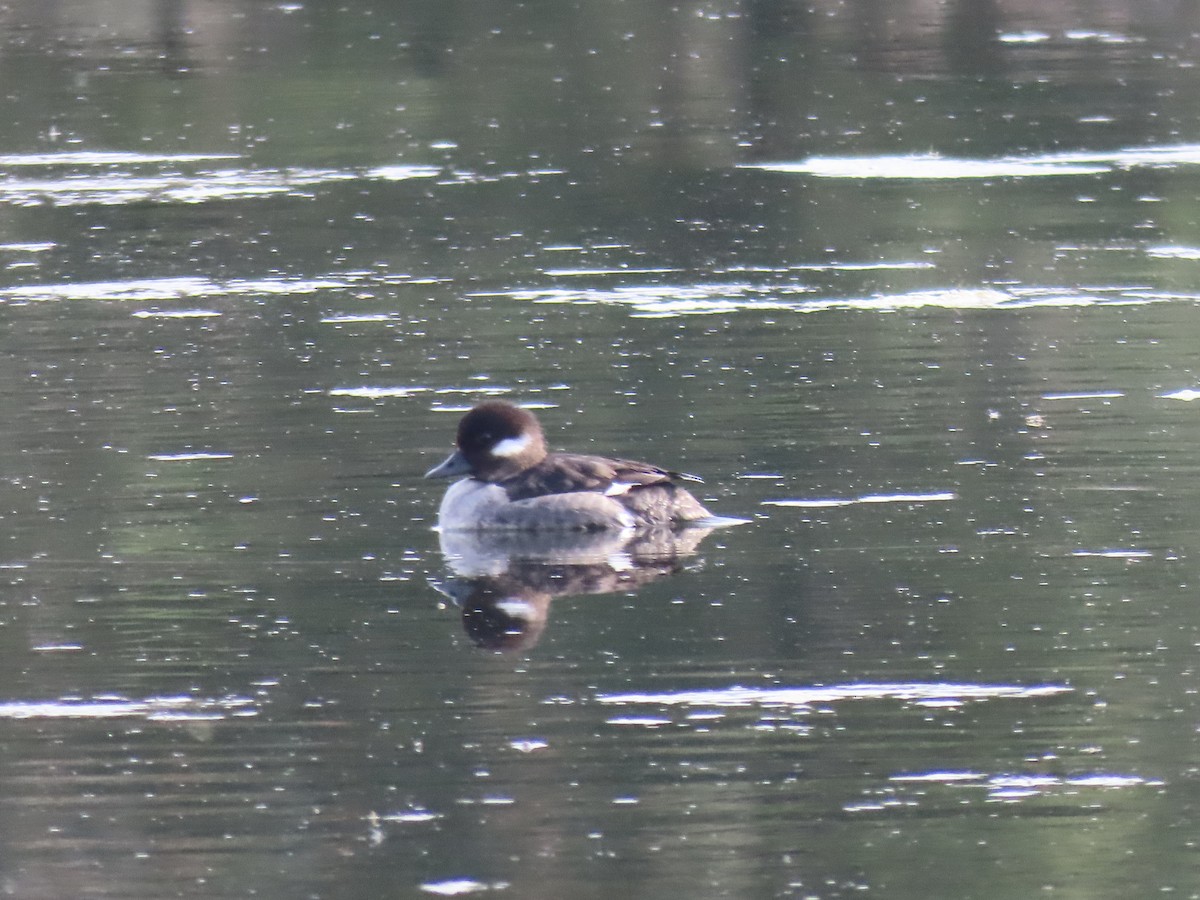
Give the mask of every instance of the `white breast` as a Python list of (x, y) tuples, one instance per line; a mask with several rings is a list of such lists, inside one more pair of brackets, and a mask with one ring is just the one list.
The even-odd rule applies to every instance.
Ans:
[(504, 489), (498, 486), (467, 478), (454, 483), (445, 493), (439, 511), (439, 527), (448, 530), (466, 530), (478, 528), (480, 523), (494, 519), (499, 510), (510, 502)]

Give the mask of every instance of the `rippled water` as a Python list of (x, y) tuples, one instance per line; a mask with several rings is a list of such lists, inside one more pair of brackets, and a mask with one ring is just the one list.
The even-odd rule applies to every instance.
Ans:
[[(1197, 745), (1195, 574), (1200, 231), (1196, 14), (1184, 5), (1099, 3), (1069, 12), (1010, 4), (903, 4), (885, 12), (838, 5), (443, 4), (263, 5), (227, 0), (151, 7), (68, 3), (0, 9), (0, 310), (5, 440), (0, 443), (0, 660), (0, 888), (16, 896), (501, 896), (972, 897), (1200, 895), (1190, 826)], [(702, 474), (705, 506), (742, 524), (675, 534), (473, 538), (433, 530), (442, 485), (419, 477), (446, 453), (459, 414), (489, 396), (537, 409), (553, 445), (645, 459)]]

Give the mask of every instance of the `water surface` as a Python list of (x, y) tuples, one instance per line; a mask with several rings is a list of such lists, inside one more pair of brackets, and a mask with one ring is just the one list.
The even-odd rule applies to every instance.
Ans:
[[(0, 706), (0, 885), (15, 896), (497, 896), (972, 897), (1200, 895), (1192, 839), (1197, 715), (1195, 581), (1200, 230), (1197, 18), (1187, 5), (1099, 3), (1070, 13), (1009, 3), (902, 4), (883, 13), (852, 5), (459, 3), (249, 4), (18, 4), (0, 12), (0, 302), (3, 397)], [(433, 524), (441, 487), (419, 476), (446, 453), (460, 412), (490, 396), (536, 408), (555, 446), (641, 458), (701, 473), (706, 506), (749, 523), (665, 542), (445, 547)]]

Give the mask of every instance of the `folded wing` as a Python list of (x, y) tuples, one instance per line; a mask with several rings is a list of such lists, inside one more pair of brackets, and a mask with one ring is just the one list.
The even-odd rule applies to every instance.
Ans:
[(523, 472), (517, 477), (501, 483), (513, 501), (554, 494), (582, 491), (594, 491), (610, 496), (620, 496), (645, 486), (666, 484), (678, 480), (700, 482), (698, 477), (668, 470), (637, 461), (571, 454), (552, 454), (535, 466)]

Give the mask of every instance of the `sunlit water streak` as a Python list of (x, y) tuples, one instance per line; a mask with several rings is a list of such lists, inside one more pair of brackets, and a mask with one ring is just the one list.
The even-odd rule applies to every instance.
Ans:
[(1081, 151), (1025, 156), (1007, 156), (992, 158), (949, 157), (936, 154), (927, 154), (839, 157), (813, 157), (793, 162), (784, 161), (740, 164), (738, 168), (755, 169), (784, 174), (800, 174), (826, 178), (926, 180), (1093, 175), (1121, 169), (1174, 167), (1200, 164), (1200, 143), (1158, 146), (1130, 147), (1112, 151)]
[(145, 319), (176, 319), (209, 318), (219, 317), (223, 314), (217, 310), (198, 309), (158, 310), (139, 310), (132, 314), (134, 318)]
[[(1163, 780), (1128, 774), (1100, 772), (1074, 776), (1066, 776), (1051, 774), (989, 774), (970, 771), (931, 771), (927, 772), (898, 774), (889, 777), (887, 782), (902, 791), (880, 801), (870, 801), (846, 804), (841, 808), (848, 813), (884, 812), (897, 807), (918, 805), (918, 798), (926, 793), (921, 788), (926, 785), (986, 792), (987, 802), (1014, 802), (1063, 792), (1076, 793), (1081, 790), (1116, 790), (1143, 787), (1159, 787), (1164, 784)], [(915, 797), (909, 793), (913, 789), (920, 791)]]
[(27, 166), (94, 166), (131, 165), (149, 163), (186, 163), (238, 159), (237, 154), (193, 154), (147, 153), (116, 151), (81, 150), (44, 153), (16, 154), (0, 155), (0, 166), (12, 167)]
[(369, 819), (373, 824), (378, 823), (423, 823), (437, 820), (443, 818), (442, 814), (432, 812), (425, 809), (412, 809), (401, 812), (384, 814), (372, 814)]
[(57, 244), (53, 242), (41, 242), (19, 243), (8, 243), (0, 244), (0, 251), (19, 253), (39, 253), (48, 251), (55, 248)]
[(740, 167), (784, 174), (800, 174), (826, 178), (867, 179), (901, 179), (918, 180), (1080, 175), (1102, 174), (1109, 171), (1109, 166), (1059, 160), (1011, 158), (987, 159), (952, 158), (935, 155), (899, 155), (872, 157), (813, 157), (797, 162), (745, 164)]
[(13, 701), (0, 703), (0, 719), (68, 719), (141, 718), (150, 721), (180, 721), (221, 719), (257, 715), (257, 706), (252, 699), (242, 697), (202, 698), (183, 696), (151, 697), (139, 700), (119, 698), (98, 698), (90, 700), (65, 699), (50, 701)]
[(549, 277), (589, 277), (615, 275), (647, 275), (679, 273), (681, 270), (673, 268), (626, 268), (622, 267), (606, 268), (584, 268), (568, 268), (546, 269), (541, 273)]
[(427, 882), (420, 885), (420, 890), (429, 893), (441, 896), (460, 896), (490, 891), (504, 891), (510, 886), (505, 882), (486, 882), (465, 878), (456, 878), (435, 882)]
[(198, 452), (187, 451), (176, 453), (152, 454), (147, 456), (147, 460), (169, 462), (183, 462), (217, 460), (229, 460), (234, 458), (234, 454), (222, 452)]
[[(547, 304), (607, 304), (630, 307), (633, 316), (653, 318), (769, 310), (811, 313), (838, 310), (889, 312), (927, 308), (993, 310), (1129, 305), (1200, 301), (1200, 293), (1176, 293), (1135, 286), (1034, 287), (935, 289), (857, 297), (793, 298), (815, 292), (815, 288), (801, 284), (725, 282), (712, 284), (664, 284), (569, 288), (515, 288), (509, 290), (468, 294)], [(415, 283), (409, 279), (357, 271), (348, 271), (308, 277), (267, 276), (260, 278), (217, 280), (199, 276), (189, 276), (85, 282), (29, 284), (0, 288), (0, 302), (97, 301), (165, 301), (263, 295), (296, 295), (345, 290), (354, 287)], [(336, 313), (321, 318), (322, 324), (389, 323), (400, 321), (396, 313)], [(140, 317), (198, 317), (220, 315), (216, 310), (195, 309), (166, 312), (155, 309), (135, 312)]]
[(706, 284), (620, 285), (609, 288), (537, 288), (475, 293), (469, 296), (498, 296), (537, 303), (612, 304), (632, 307), (637, 315), (648, 317), (726, 313), (748, 308), (759, 309), (791, 310), (799, 308), (797, 303), (779, 298), (790, 295), (811, 293), (813, 288), (799, 284), (782, 285), (742, 283)]
[(708, 285), (660, 284), (578, 288), (523, 288), (470, 296), (502, 296), (517, 300), (547, 304), (604, 304), (630, 307), (633, 317), (652, 318), (769, 310), (811, 313), (841, 310), (888, 312), (922, 309), (1011, 310), (1125, 305), (1130, 306), (1174, 302), (1197, 303), (1200, 294), (1157, 291), (1141, 286), (969, 288), (929, 289), (864, 297), (826, 297), (798, 300), (791, 297), (811, 293), (816, 289), (800, 284), (721, 283)]
[(490, 396), (498, 396), (512, 393), (514, 388), (502, 386), (479, 385), (467, 387), (398, 386), (375, 386), (337, 387), (329, 390), (327, 395), (335, 397), (352, 397), (364, 399), (407, 398), (418, 394), (431, 393), (436, 395), (463, 394)]
[[(1075, 42), (1086, 41), (1099, 43), (1120, 45), (1135, 43), (1135, 39), (1129, 36), (1118, 33), (1085, 29), (1072, 29), (1064, 32), (1061, 37), (1068, 41)], [(1029, 29), (1017, 32), (1004, 32), (996, 37), (999, 42), (1007, 44), (1041, 44), (1052, 40), (1053, 36), (1045, 31)]]
[(840, 507), (863, 504), (943, 502), (957, 500), (957, 494), (951, 491), (942, 492), (883, 494), (864, 495), (856, 498), (830, 498), (763, 500), (762, 505), (782, 507), (823, 508)]
[(1115, 548), (1094, 550), (1082, 549), (1072, 551), (1071, 555), (1075, 557), (1094, 557), (1115, 559), (1132, 560), (1149, 559), (1154, 557), (1154, 553), (1148, 550)]
[(308, 278), (269, 277), (260, 279), (236, 279), (217, 281), (201, 277), (147, 278), (111, 281), (24, 285), (0, 289), (0, 301), (7, 300), (28, 302), (41, 301), (163, 301), (234, 296), (274, 294), (296, 295), (349, 287), (357, 278), (351, 273), (345, 276)]
[(336, 325), (353, 324), (393, 324), (403, 321), (399, 315), (392, 313), (370, 313), (366, 314), (339, 314), (327, 316), (320, 319), (321, 324), (332, 324)]
[[(121, 205), (140, 202), (191, 203), (259, 197), (267, 195), (296, 193), (303, 189), (338, 182), (357, 180), (388, 181), (428, 178), (441, 174), (441, 168), (419, 165), (390, 165), (362, 169), (256, 168), (233, 168), (189, 173), (176, 170), (152, 172), (126, 171), (75, 172), (51, 177), (12, 177), (0, 179), (0, 202), (20, 206), (34, 206), (48, 203), (56, 206), (93, 205)], [(83, 167), (167, 163), (189, 163), (232, 158), (227, 156), (144, 156), (136, 154), (38, 154), (28, 157), (8, 157), (10, 166)]]
[(601, 694), (596, 697), (597, 702), (614, 705), (644, 704), (674, 706), (741, 707), (749, 706), (798, 707), (849, 700), (891, 699), (912, 702), (949, 700), (958, 702), (1002, 698), (1032, 699), (1068, 693), (1074, 690), (1068, 686), (1047, 684), (1031, 686), (937, 683), (863, 683), (822, 687), (778, 688), (751, 688), (739, 686), (722, 689), (651, 693)]
[[(932, 269), (936, 264), (926, 261), (881, 261), (877, 262), (852, 262), (800, 263), (783, 266), (767, 266), (737, 265), (712, 270), (717, 274), (729, 275), (754, 274), (785, 274), (789, 272), (817, 272), (838, 271), (853, 272)], [(662, 267), (653, 268), (616, 266), (612, 267), (592, 267), (552, 268), (541, 270), (546, 277), (561, 278), (671, 274), (683, 271), (677, 268)], [(473, 296), (487, 296), (480, 293)], [(734, 288), (743, 286), (734, 284)], [(722, 285), (713, 285), (718, 288)]]
[(1160, 245), (1145, 248), (1145, 253), (1152, 258), (1188, 260), (1200, 260), (1200, 247), (1172, 245)]
[(1096, 391), (1064, 392), (1052, 392), (1043, 394), (1041, 399), (1047, 401), (1058, 401), (1092, 399), (1115, 399), (1125, 397), (1125, 392), (1113, 390), (1098, 390)]

